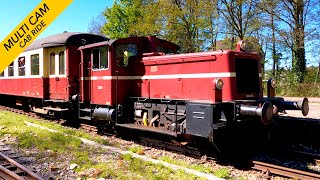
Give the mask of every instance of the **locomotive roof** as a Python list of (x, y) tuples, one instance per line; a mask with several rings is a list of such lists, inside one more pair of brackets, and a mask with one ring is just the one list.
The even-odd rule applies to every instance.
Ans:
[(99, 35), (89, 33), (71, 32), (66, 32), (62, 33), (53, 35), (40, 39), (34, 41), (25, 51), (28, 51), (41, 48), (51, 47), (67, 45), (71, 44), (76, 45), (90, 44), (92, 43), (109, 40), (109, 39)]
[(118, 39), (110, 39), (112, 40), (108, 40), (100, 42), (90, 44), (81, 46), (80, 48), (79, 46), (79, 50), (84, 49), (90, 48), (94, 47), (107, 45), (110, 46), (114, 43), (112, 42), (114, 42)]
[[(91, 44), (87, 43), (87, 45), (82, 45), (84, 46), (79, 47), (79, 50), (84, 49), (100, 46), (110, 46), (115, 42), (122, 39), (127, 39), (125, 38), (122, 38), (118, 39), (109, 39), (105, 41), (93, 43)], [(179, 49), (179, 46), (166, 40), (160, 39), (161, 38), (156, 38), (159, 42), (166, 43), (172, 44), (171, 45), (176, 47), (176, 49)], [(133, 38), (131, 39), (138, 38), (146, 38), (148, 37), (141, 36), (137, 36), (135, 37), (127, 37), (129, 38)]]

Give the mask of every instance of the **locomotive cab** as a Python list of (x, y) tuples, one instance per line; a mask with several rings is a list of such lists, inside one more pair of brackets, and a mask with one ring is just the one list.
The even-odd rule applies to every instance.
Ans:
[(132, 37), (121, 39), (105, 41), (80, 47), (81, 55), (81, 62), (80, 66), (81, 70), (81, 90), (79, 98), (80, 103), (78, 115), (80, 119), (87, 120), (94, 120), (111, 121), (115, 122), (120, 114), (127, 98), (133, 96), (137, 96), (137, 94), (141, 94), (133, 80), (141, 80), (139, 75), (145, 71), (141, 65), (140, 62), (143, 53), (148, 53), (154, 50), (151, 41), (159, 41), (162, 47), (171, 46), (172, 52), (177, 50), (178, 46), (160, 39), (154, 37)]

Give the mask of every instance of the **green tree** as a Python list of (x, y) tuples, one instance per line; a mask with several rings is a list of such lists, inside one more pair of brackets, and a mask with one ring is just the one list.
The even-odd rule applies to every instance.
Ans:
[(107, 23), (103, 26), (102, 31), (108, 38), (117, 38), (126, 37), (129, 35), (138, 35), (142, 36), (151, 35), (156, 35), (162, 38), (180, 45), (181, 47), (181, 52), (194, 52), (201, 51), (207, 48), (214, 46), (217, 36), (218, 27), (216, 20), (217, 14), (216, 8), (217, 2), (209, 0), (129, 0), (116, 0), (111, 8), (106, 8), (104, 15)]
[[(303, 82), (304, 77), (306, 72), (306, 59), (305, 55), (306, 43), (305, 45), (306, 40), (310, 41), (314, 41), (317, 34), (319, 34), (318, 25), (319, 27), (319, 19), (318, 14), (320, 13), (319, 2), (318, 0), (263, 0), (260, 8), (266, 12), (274, 17), (277, 22), (275, 30), (279, 36), (279, 40), (288, 48), (292, 51), (292, 71), (294, 74), (294, 78), (293, 78), (295, 82)], [(269, 6), (272, 5), (273, 7)]]
[(103, 13), (100, 14), (96, 17), (91, 20), (88, 28), (88, 32), (100, 35), (102, 35), (103, 37), (104, 33), (102, 31), (102, 29), (106, 22), (105, 16), (104, 16)]
[(104, 12), (104, 15), (106, 19), (106, 23), (104, 25), (102, 29), (102, 32), (108, 37), (112, 39), (127, 37), (130, 35), (136, 35), (132, 29), (133, 26), (137, 23), (139, 19), (142, 15), (141, 6), (141, 1), (129, 0), (116, 0), (110, 9), (108, 6)]
[(262, 11), (256, 6), (260, 2), (256, 0), (220, 0), (220, 12), (222, 13), (226, 26), (225, 32), (230, 35), (235, 36), (239, 39), (243, 39), (247, 36), (251, 36), (252, 34), (260, 29), (261, 25), (260, 18), (261, 20), (260, 15)]

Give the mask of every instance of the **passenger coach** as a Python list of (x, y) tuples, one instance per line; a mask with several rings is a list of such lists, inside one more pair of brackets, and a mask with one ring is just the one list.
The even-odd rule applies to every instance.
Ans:
[[(71, 95), (79, 93), (79, 80), (78, 80), (80, 57), (80, 52), (77, 50), (79, 46), (106, 40), (108, 39), (94, 34), (65, 32), (63, 33), (54, 35), (41, 39), (35, 41), (0, 74), (0, 95), (6, 95), (4, 99), (9, 102), (15, 102), (28, 107), (31, 105), (38, 106), (47, 103), (49, 107), (52, 102), (68, 102), (71, 96)], [(55, 103), (51, 108), (55, 108), (59, 104)]]

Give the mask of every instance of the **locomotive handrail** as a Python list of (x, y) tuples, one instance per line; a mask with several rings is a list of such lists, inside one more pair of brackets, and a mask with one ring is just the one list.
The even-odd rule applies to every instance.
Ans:
[(171, 99), (160, 99), (160, 102), (167, 103), (171, 102)]
[(185, 101), (177, 101), (175, 104), (176, 108), (175, 109), (175, 132), (177, 135), (178, 131), (178, 121), (177, 123), (178, 119), (177, 117), (178, 111), (178, 107), (177, 109), (178, 104), (183, 103), (181, 104), (185, 104)]
[(118, 80), (119, 72), (117, 71), (115, 71), (116, 75), (116, 105), (115, 109), (116, 107), (116, 113), (115, 111), (116, 115), (116, 125), (118, 122)]
[(141, 102), (145, 102), (147, 99), (148, 98), (138, 97), (138, 101)]

